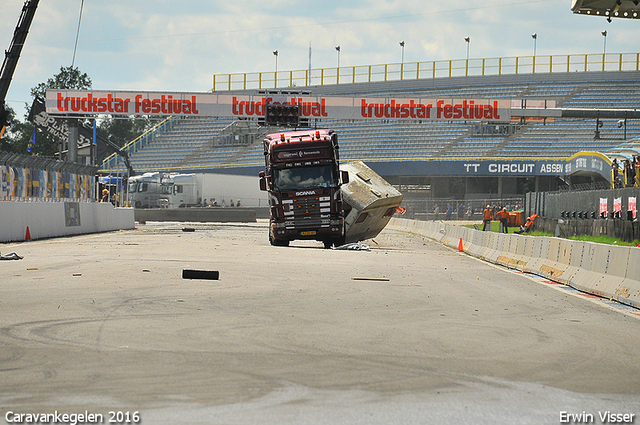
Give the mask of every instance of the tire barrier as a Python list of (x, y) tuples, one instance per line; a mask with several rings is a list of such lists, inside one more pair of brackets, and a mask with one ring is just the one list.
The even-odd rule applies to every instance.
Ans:
[(436, 221), (423, 221), (393, 218), (387, 228), (428, 237), (457, 250), (461, 239), (466, 253), (490, 262), (527, 273), (543, 276), (553, 281), (568, 285), (578, 290), (622, 303), (640, 309), (640, 248), (599, 244), (590, 242), (566, 240), (561, 238), (485, 232)]

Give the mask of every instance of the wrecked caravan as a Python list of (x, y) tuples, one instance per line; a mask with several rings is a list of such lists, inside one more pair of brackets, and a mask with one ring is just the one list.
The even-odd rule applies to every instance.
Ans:
[(351, 243), (373, 238), (379, 234), (388, 223), (402, 202), (403, 195), (376, 173), (362, 162), (353, 162), (340, 165), (340, 170), (349, 173), (348, 183), (341, 186), (345, 223), (345, 243)]

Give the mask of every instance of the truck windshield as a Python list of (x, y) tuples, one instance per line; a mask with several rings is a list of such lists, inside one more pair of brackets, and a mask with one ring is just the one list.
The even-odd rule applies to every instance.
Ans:
[(275, 187), (279, 190), (299, 190), (335, 186), (337, 185), (337, 180), (335, 174), (333, 173), (331, 165), (287, 169), (277, 169), (273, 170), (273, 182)]
[(161, 194), (165, 194), (169, 195), (172, 194), (173, 190), (173, 186), (168, 184), (163, 184), (161, 187)]
[(134, 181), (130, 182), (129, 183), (128, 190), (131, 194), (131, 192), (136, 192), (137, 190), (138, 182)]

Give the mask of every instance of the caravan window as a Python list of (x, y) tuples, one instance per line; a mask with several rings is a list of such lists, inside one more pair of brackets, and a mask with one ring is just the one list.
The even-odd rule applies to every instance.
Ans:
[(183, 185), (175, 185), (174, 188), (174, 194), (184, 193), (183, 192)]
[(170, 185), (163, 184), (161, 187), (161, 194), (165, 194), (169, 195), (172, 194), (172, 186)]

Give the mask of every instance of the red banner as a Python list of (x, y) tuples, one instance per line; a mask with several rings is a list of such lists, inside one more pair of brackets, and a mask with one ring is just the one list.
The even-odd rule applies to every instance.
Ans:
[(322, 97), (273, 95), (269, 96), (237, 95), (206, 93), (172, 93), (152, 92), (59, 90), (49, 89), (46, 94), (46, 112), (53, 115), (95, 115), (99, 114), (118, 115), (152, 115), (238, 117), (247, 118), (265, 116), (265, 104), (296, 104), (300, 106), (300, 116), (306, 118), (351, 119), (358, 120), (381, 119), (443, 121), (466, 120), (488, 122), (509, 122), (511, 118), (511, 101), (491, 99), (416, 98), (372, 97)]

